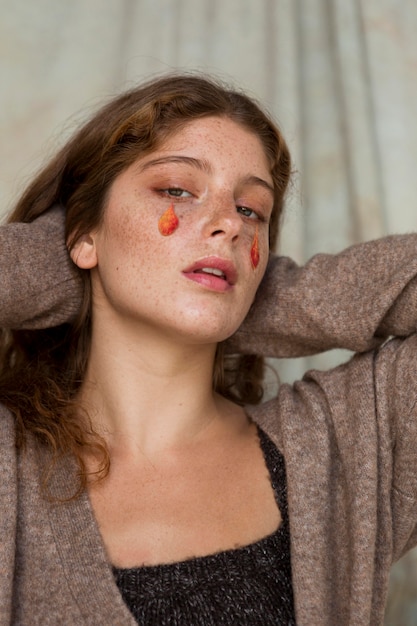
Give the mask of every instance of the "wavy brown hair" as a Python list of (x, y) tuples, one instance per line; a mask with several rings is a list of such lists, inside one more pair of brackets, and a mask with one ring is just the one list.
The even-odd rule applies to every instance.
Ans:
[[(102, 218), (107, 193), (115, 178), (139, 158), (159, 148), (164, 141), (189, 121), (214, 115), (230, 119), (252, 132), (260, 139), (269, 163), (275, 194), (269, 238), (271, 249), (276, 245), (284, 196), (290, 176), (291, 162), (287, 146), (278, 128), (254, 100), (240, 92), (229, 88), (216, 80), (193, 74), (174, 74), (155, 79), (122, 94), (103, 106), (88, 122), (83, 125), (29, 185), (8, 220), (30, 222), (58, 203), (65, 209), (67, 242), (70, 248), (82, 236), (98, 226)], [(84, 296), (78, 317), (74, 323), (43, 330), (29, 331), (0, 331), (0, 399), (16, 416), (19, 445), (23, 445), (28, 431), (52, 449), (54, 461), (66, 453), (75, 456), (80, 472), (79, 492), (85, 488), (87, 479), (83, 456), (87, 449), (100, 457), (101, 475), (105, 475), (109, 466), (109, 457), (103, 441), (78, 416), (74, 398), (83, 380), (90, 349), (91, 323), (91, 291), (89, 271), (79, 270), (84, 284)], [(243, 355), (225, 358), (221, 344), (217, 351), (214, 375), (214, 386), (217, 391), (239, 403), (257, 403), (262, 397), (263, 360), (255, 355)]]

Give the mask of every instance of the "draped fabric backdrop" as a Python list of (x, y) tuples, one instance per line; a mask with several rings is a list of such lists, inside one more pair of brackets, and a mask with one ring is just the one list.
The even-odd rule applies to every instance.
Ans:
[[(64, 140), (75, 126), (109, 96), (156, 73), (179, 69), (194, 69), (210, 72), (243, 88), (262, 101), (277, 119), (292, 149), (295, 170), (279, 251), (302, 262), (317, 251), (334, 252), (352, 243), (390, 233), (415, 230), (417, 147), (417, 2), (411, 0), (74, 0), (0, 0), (0, 207), (5, 215), (33, 172)], [(417, 559), (412, 552), (401, 565), (394, 567), (386, 623), (397, 626), (417, 624)], [(282, 380), (293, 380), (309, 367), (329, 367), (348, 357), (345, 353), (333, 352), (315, 358), (273, 363)], [(272, 393), (274, 378), (271, 374), (267, 392)]]

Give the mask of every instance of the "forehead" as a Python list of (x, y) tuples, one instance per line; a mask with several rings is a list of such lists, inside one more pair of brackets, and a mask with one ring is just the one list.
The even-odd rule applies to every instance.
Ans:
[(240, 124), (226, 117), (214, 116), (209, 116), (202, 118), (181, 123), (179, 128), (172, 131), (167, 138), (161, 141), (154, 152), (161, 153), (173, 152), (198, 157), (205, 155), (216, 159), (233, 161), (237, 163), (270, 172), (271, 167), (264, 147), (260, 139), (256, 134)]

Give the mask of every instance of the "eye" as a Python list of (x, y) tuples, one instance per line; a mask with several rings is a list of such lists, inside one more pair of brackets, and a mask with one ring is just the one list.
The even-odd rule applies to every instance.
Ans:
[(172, 187), (170, 188), (159, 190), (163, 193), (170, 197), (179, 198), (193, 197), (192, 196), (192, 194), (186, 190), (178, 187)]
[(253, 219), (260, 219), (260, 216), (253, 210), (247, 207), (242, 206), (238, 206), (237, 209), (238, 213), (239, 213), (244, 216)]

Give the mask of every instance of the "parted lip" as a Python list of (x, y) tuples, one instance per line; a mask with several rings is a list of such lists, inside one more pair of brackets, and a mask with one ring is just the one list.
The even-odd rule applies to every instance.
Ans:
[(228, 284), (232, 286), (237, 282), (237, 271), (233, 262), (227, 259), (215, 256), (209, 256), (198, 260), (184, 270), (183, 271), (184, 274), (195, 273), (205, 268), (218, 269), (223, 273)]

